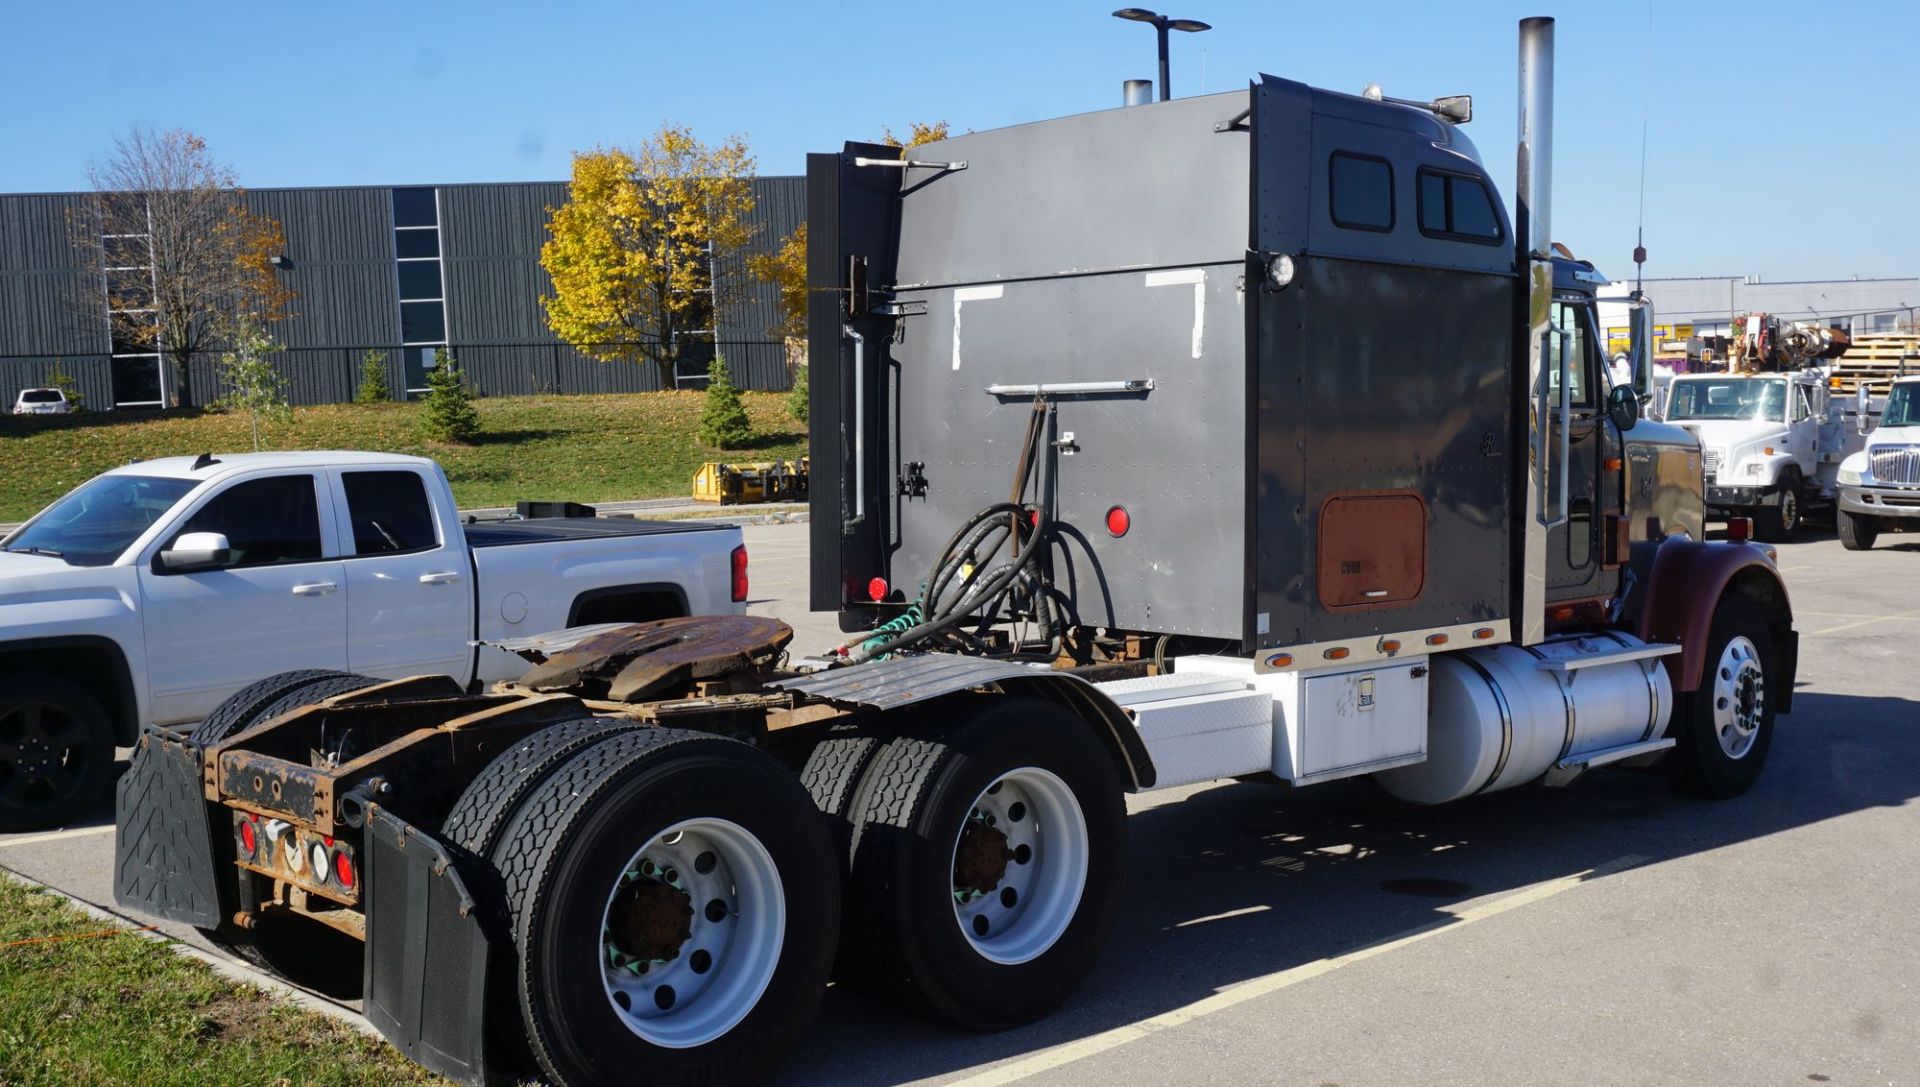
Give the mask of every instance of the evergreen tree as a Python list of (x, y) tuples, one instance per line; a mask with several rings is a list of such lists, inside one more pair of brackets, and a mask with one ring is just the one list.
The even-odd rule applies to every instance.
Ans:
[(743, 447), (752, 437), (751, 424), (744, 407), (739, 389), (731, 381), (724, 358), (716, 354), (708, 369), (709, 380), (698, 431), (699, 439), (708, 446), (721, 449), (731, 449)]
[(810, 403), (808, 368), (804, 363), (797, 367), (792, 386), (787, 398), (788, 409), (795, 419), (804, 424), (809, 421)]
[(428, 441), (471, 444), (479, 434), (480, 423), (471, 392), (466, 386), (450, 354), (443, 349), (436, 351), (436, 364), (427, 374), (428, 391), (423, 401), (419, 424), (420, 434)]
[(387, 376), (386, 353), (370, 349), (364, 355), (361, 369), (360, 382), (354, 398), (354, 403), (367, 404), (390, 402), (393, 398)]
[(83, 410), (83, 397), (75, 377), (64, 370), (60, 360), (57, 357), (46, 374), (45, 386), (61, 390), (69, 406), (68, 411), (77, 413)]

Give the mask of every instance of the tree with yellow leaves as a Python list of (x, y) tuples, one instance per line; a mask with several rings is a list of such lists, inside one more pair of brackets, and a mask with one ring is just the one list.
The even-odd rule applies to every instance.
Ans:
[(603, 361), (652, 362), (658, 367), (663, 386), (672, 388), (675, 364), (690, 344), (709, 340), (717, 310), (732, 300), (744, 286), (734, 277), (714, 274), (734, 264), (753, 235), (752, 159), (741, 136), (733, 136), (716, 146), (703, 143), (686, 127), (669, 124), (635, 150), (601, 149), (575, 154), (566, 204), (549, 210), (549, 237), (540, 256), (554, 290), (541, 299), (551, 331), (586, 355)]
[(947, 139), (950, 135), (948, 123), (944, 119), (928, 124), (914, 122), (909, 125), (908, 137), (904, 142), (894, 135), (891, 129), (883, 126), (883, 136), (882, 141), (885, 145), (909, 150), (922, 145)]

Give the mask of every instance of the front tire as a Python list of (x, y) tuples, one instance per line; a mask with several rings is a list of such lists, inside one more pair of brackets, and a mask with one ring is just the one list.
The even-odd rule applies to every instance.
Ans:
[(63, 678), (45, 675), (11, 675), (0, 678), (0, 811), (0, 832), (13, 832), (60, 825), (92, 812), (111, 782), (114, 757), (113, 728), (105, 708), (90, 692)]
[(1783, 543), (1792, 541), (1801, 515), (1801, 481), (1799, 475), (1790, 473), (1765, 503), (1755, 509), (1755, 536), (1763, 542)]
[(840, 890), (826, 831), (790, 772), (770, 757), (732, 739), (660, 729), (622, 730), (578, 754), (524, 799), (494, 851), (517, 953), (512, 980), (531, 1052), (553, 1082), (573, 1087), (649, 1082), (715, 1085), (758, 1083), (795, 1043), (822, 998), (834, 952)]
[(1121, 783), (1114, 762), (1082, 721), (1051, 702), (1003, 697), (957, 707), (949, 726), (892, 741), (867, 770), (853, 812), (847, 936), (862, 943), (846, 948), (842, 960), (859, 959), (857, 980), (887, 997), (909, 1001), (956, 1025), (976, 1030), (1001, 1030), (1039, 1019), (1063, 1002), (1096, 963), (1117, 914), (1125, 866), (1125, 817)]
[(1746, 596), (1730, 593), (1719, 602), (1710, 629), (1706, 659), (1699, 686), (1678, 701), (1672, 732), (1676, 742), (1671, 779), (1677, 791), (1690, 795), (1721, 800), (1741, 795), (1751, 788), (1764, 767), (1774, 733), (1776, 699), (1767, 687), (1775, 674), (1776, 655), (1766, 616), (1758, 604)]
[(1844, 549), (1858, 551), (1869, 550), (1874, 546), (1879, 532), (1878, 526), (1871, 518), (1854, 514), (1840, 509), (1836, 514), (1836, 522), (1837, 534)]

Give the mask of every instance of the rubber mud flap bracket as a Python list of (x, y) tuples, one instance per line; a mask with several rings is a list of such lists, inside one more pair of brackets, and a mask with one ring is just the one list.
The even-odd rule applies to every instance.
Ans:
[[(234, 881), (227, 849), (216, 849), (203, 790), (201, 748), (168, 732), (148, 725), (137, 742), (129, 770), (121, 777), (116, 790), (116, 843), (114, 894), (119, 905), (142, 914), (212, 929), (231, 913)], [(220, 873), (225, 866), (229, 901), (222, 902)]]
[(474, 899), (449, 850), (442, 843), (374, 804), (366, 812), (366, 925), (364, 1014), (381, 1035), (410, 1059), (445, 1078), (475, 1087), (488, 1083), (485, 1010), (490, 948)]

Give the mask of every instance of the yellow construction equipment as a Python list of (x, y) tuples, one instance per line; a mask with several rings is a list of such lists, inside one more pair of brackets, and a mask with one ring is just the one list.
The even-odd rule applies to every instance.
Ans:
[(725, 505), (764, 502), (806, 501), (808, 495), (809, 459), (804, 457), (797, 460), (734, 464), (708, 461), (698, 469), (693, 479), (692, 496), (696, 501), (713, 502)]

